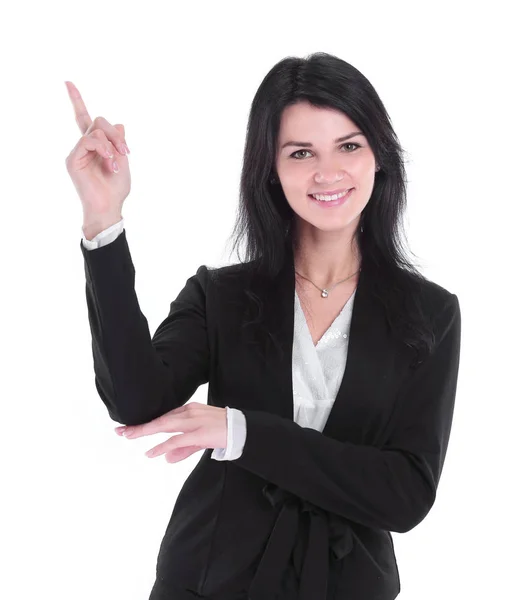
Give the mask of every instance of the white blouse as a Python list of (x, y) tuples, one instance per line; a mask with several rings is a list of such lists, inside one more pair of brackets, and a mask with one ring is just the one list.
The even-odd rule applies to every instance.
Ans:
[[(345, 369), (348, 345), (348, 338), (352, 314), (355, 291), (350, 297), (337, 317), (315, 346), (296, 291), (295, 290), (294, 330), (292, 355), (293, 405), (293, 420), (301, 426), (311, 428), (319, 431), (323, 430), (339, 389)], [(227, 407), (228, 437), (226, 449), (214, 449), (210, 458), (217, 460), (234, 460), (241, 456), (246, 438), (246, 423), (244, 415), (240, 410)]]
[[(355, 290), (337, 317), (315, 346), (297, 293), (295, 290), (294, 301), (294, 331), (292, 355), (293, 407), (293, 421), (303, 427), (312, 428), (319, 431), (323, 430), (339, 389), (344, 372), (347, 357), (348, 339), (355, 295)], [(213, 449), (211, 458), (215, 460), (233, 460), (239, 458), (242, 454), (246, 438), (246, 421), (243, 412), (238, 409), (227, 407), (227, 447)], [(92, 240), (87, 240), (82, 232), (84, 248), (91, 250), (113, 242), (124, 229), (124, 221), (123, 217), (119, 222), (102, 231)]]

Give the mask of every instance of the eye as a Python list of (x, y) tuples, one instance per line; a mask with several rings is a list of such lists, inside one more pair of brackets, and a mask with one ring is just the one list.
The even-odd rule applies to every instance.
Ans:
[[(356, 143), (350, 142), (348, 142), (344, 144), (340, 147), (342, 148), (345, 146), (353, 146), (355, 147), (351, 150), (347, 152), (350, 153), (361, 147), (361, 145)], [(295, 156), (301, 152), (309, 152), (309, 150), (303, 149), (295, 152), (290, 155), (291, 158), (293, 158), (297, 160), (303, 160), (302, 158)]]

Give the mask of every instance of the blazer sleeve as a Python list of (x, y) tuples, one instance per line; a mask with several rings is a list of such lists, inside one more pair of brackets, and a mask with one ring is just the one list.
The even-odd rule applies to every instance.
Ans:
[(112, 420), (131, 426), (150, 421), (187, 402), (199, 386), (208, 381), (209, 357), (205, 310), (208, 267), (201, 265), (194, 276), (188, 278), (184, 287), (170, 305), (169, 313), (151, 337), (147, 320), (141, 311), (135, 291), (135, 271), (124, 230), (116, 239), (109, 244), (90, 250), (80, 244), (84, 259), (86, 282), (85, 289), (91, 335), (96, 389), (104, 403)]
[(366, 526), (403, 533), (412, 529), (425, 518), (434, 503), (448, 444), (453, 416), (460, 356), (461, 318), (458, 297), (451, 294), (438, 321), (434, 352), (410, 374), (398, 395), (398, 411), (394, 427), (386, 443), (380, 447), (342, 442), (329, 437), (316, 430), (302, 427), (291, 420), (267, 412), (241, 409), (245, 416), (247, 433), (242, 456), (231, 462), (319, 507)]

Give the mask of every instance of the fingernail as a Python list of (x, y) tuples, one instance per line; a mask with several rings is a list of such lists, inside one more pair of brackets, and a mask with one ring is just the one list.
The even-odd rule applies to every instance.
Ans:
[(128, 154), (127, 153), (127, 149), (125, 145), (123, 143), (119, 145), (119, 151), (124, 155)]
[(119, 169), (118, 165), (116, 161), (113, 161), (112, 166), (114, 173), (116, 173), (120, 170)]

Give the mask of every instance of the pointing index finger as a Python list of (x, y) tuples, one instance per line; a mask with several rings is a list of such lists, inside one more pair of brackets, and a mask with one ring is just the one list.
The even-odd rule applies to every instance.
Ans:
[(69, 95), (73, 105), (75, 114), (76, 121), (83, 135), (84, 135), (92, 123), (92, 122), (80, 93), (73, 83), (69, 81), (65, 81)]

